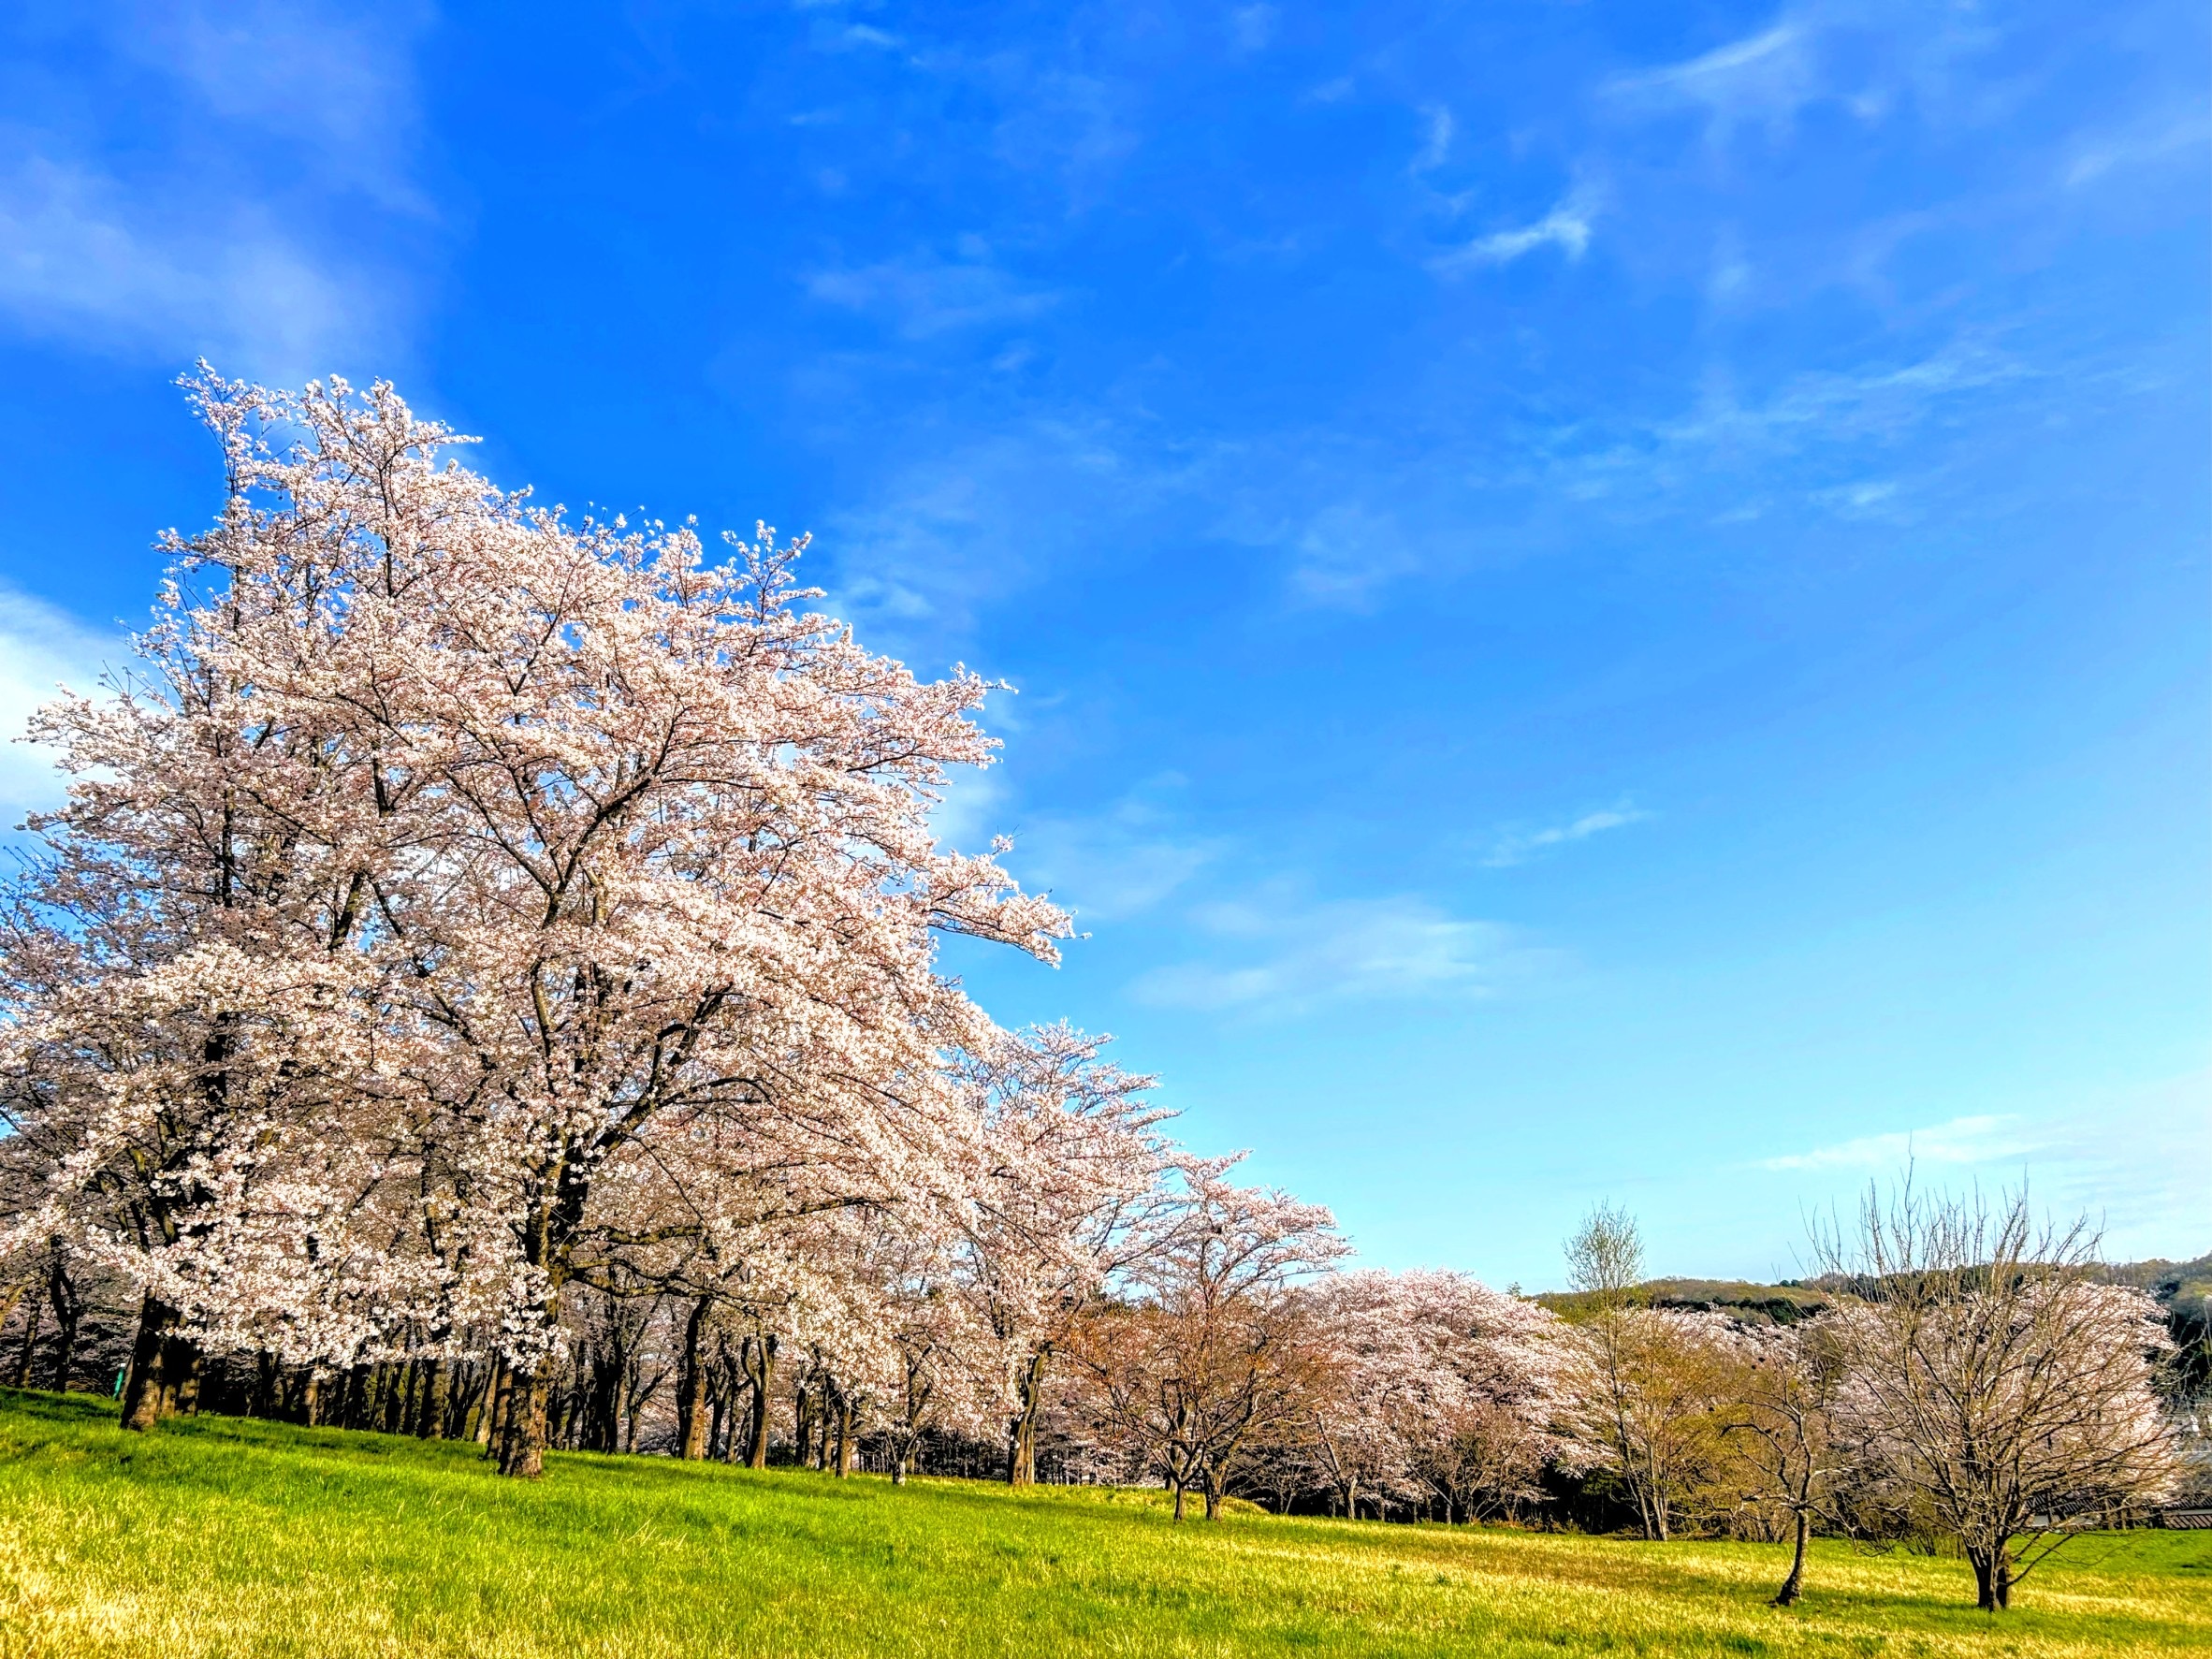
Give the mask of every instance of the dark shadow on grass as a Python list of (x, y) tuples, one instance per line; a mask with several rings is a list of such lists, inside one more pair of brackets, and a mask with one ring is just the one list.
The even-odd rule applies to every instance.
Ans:
[(76, 1427), (116, 1426), (120, 1411), (114, 1402), (103, 1396), (81, 1393), (64, 1393), (0, 1388), (0, 1410), (46, 1424)]

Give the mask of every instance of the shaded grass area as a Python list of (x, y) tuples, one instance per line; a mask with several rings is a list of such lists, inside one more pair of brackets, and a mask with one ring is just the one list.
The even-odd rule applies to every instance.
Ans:
[(2148, 1533), (2079, 1540), (2023, 1587), (2025, 1606), (1994, 1621), (1972, 1608), (1972, 1579), (1961, 1563), (1819, 1548), (1805, 1604), (1784, 1612), (1762, 1605), (1787, 1564), (1783, 1550), (1754, 1545), (1676, 1544), (1244, 1516), (1177, 1528), (1151, 1492), (1047, 1490), (1020, 1493), (962, 1481), (888, 1482), (571, 1454), (553, 1456), (542, 1484), (503, 1483), (466, 1447), (214, 1418), (167, 1424), (151, 1437), (122, 1434), (103, 1401), (0, 1390), (0, 1655), (458, 1654), (508, 1656), (879, 1654), (1637, 1654), (2066, 1655), (2212, 1653), (2212, 1535)]

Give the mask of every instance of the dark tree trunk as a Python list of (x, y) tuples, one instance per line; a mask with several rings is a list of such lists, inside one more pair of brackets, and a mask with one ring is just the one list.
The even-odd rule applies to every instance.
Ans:
[(772, 1335), (764, 1334), (757, 1339), (749, 1339), (746, 1347), (749, 1373), (753, 1390), (747, 1463), (750, 1468), (764, 1469), (767, 1465), (770, 1433), (769, 1415), (778, 1340)]
[(412, 1373), (412, 1361), (393, 1363), (386, 1368), (381, 1412), (377, 1427), (386, 1433), (398, 1433), (403, 1425), (408, 1397), (408, 1387)]
[(418, 1438), (434, 1432), (428, 1427), (434, 1378), (439, 1363), (433, 1359), (423, 1358), (411, 1363), (408, 1394), (402, 1432)]
[(1992, 1549), (1970, 1547), (1968, 1554), (1975, 1575), (1977, 1587), (1977, 1605), (1980, 1610), (1992, 1613), (2008, 1608), (2012, 1574), (2012, 1563), (2008, 1547), (2001, 1544)]
[(1041, 1404), (1042, 1381), (1051, 1358), (1049, 1349), (1040, 1350), (1031, 1356), (1016, 1378), (1017, 1411), (1010, 1426), (1007, 1482), (1013, 1487), (1035, 1483), (1035, 1442), (1036, 1421)]
[(122, 1402), (121, 1427), (138, 1433), (152, 1430), (159, 1419), (164, 1395), (164, 1361), (171, 1347), (169, 1334), (179, 1317), (175, 1309), (149, 1295), (144, 1298)]
[(330, 1420), (337, 1426), (350, 1429), (358, 1426), (361, 1390), (366, 1368), (357, 1363), (347, 1369), (342, 1377), (337, 1397), (330, 1408)]
[(841, 1392), (835, 1404), (836, 1444), (833, 1473), (839, 1478), (845, 1478), (851, 1474), (857, 1447), (853, 1407)]
[(433, 1358), (418, 1361), (415, 1395), (413, 1412), (413, 1433), (419, 1438), (429, 1438), (438, 1435), (448, 1381), (442, 1362)]
[(445, 1432), (449, 1437), (463, 1439), (480, 1439), (481, 1406), (485, 1404), (488, 1376), (485, 1367), (479, 1364), (458, 1362), (448, 1407), (448, 1426)]
[(712, 1297), (700, 1297), (693, 1305), (686, 1323), (685, 1342), (677, 1396), (678, 1456), (685, 1461), (701, 1461), (706, 1454), (708, 1437), (706, 1407), (708, 1368), (704, 1352), (704, 1334), (713, 1304)]
[(164, 1345), (161, 1415), (195, 1416), (198, 1413), (205, 1355), (197, 1343), (172, 1332)]
[(534, 1372), (516, 1374), (510, 1387), (504, 1432), (501, 1437), (500, 1473), (513, 1477), (533, 1479), (542, 1477), (547, 1434), (548, 1387), (546, 1378)]
[(73, 1364), (77, 1330), (77, 1318), (65, 1314), (57, 1322), (57, 1341), (52, 1361), (50, 1387), (56, 1391), (65, 1391), (68, 1390)]
[(512, 1365), (502, 1357), (496, 1361), (490, 1404), (488, 1410), (485, 1434), (486, 1457), (496, 1460), (503, 1456), (506, 1426), (511, 1414), (514, 1375)]
[(1795, 1516), (1795, 1545), (1792, 1564), (1787, 1576), (1770, 1604), (1776, 1607), (1789, 1607), (1795, 1605), (1801, 1595), (1808, 1548), (1810, 1517), (1800, 1509)]
[(18, 1390), (29, 1389), (36, 1346), (40, 1333), (45, 1307), (45, 1295), (42, 1288), (34, 1291), (25, 1314), (23, 1331), (10, 1384)]
[(415, 1431), (419, 1438), (444, 1438), (445, 1433), (445, 1421), (452, 1386), (451, 1364), (434, 1359), (425, 1362), (428, 1374), (425, 1403), (419, 1414)]
[(57, 1323), (57, 1341), (51, 1373), (51, 1388), (57, 1391), (65, 1391), (68, 1389), (79, 1327), (83, 1311), (83, 1301), (66, 1269), (58, 1247), (52, 1259), (48, 1279), (48, 1298), (55, 1312)]

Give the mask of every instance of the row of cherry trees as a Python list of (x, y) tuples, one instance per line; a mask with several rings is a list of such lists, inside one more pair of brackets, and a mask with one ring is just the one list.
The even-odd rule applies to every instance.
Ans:
[[(416, 418), (387, 386), (274, 392), (202, 372), (187, 383), (227, 469), (224, 512), (202, 534), (169, 538), (174, 568), (133, 662), (100, 696), (64, 696), (35, 721), (70, 782), (0, 912), (0, 1279), (30, 1286), (73, 1263), (137, 1299), (121, 1410), (135, 1430), (210, 1398), (324, 1421), (480, 1438), (506, 1474), (536, 1476), (549, 1444), (765, 1463), (772, 1449), (843, 1472), (866, 1452), (902, 1477), (931, 1445), (987, 1443), (1015, 1483), (1040, 1468), (1158, 1481), (1215, 1515), (1231, 1492), (1463, 1516), (1508, 1514), (1577, 1479), (1614, 1491), (1654, 1537), (1694, 1510), (1842, 1527), (1910, 1487), (1922, 1338), (1991, 1293), (1958, 1262), (1911, 1342), (1883, 1323), (1927, 1265), (1885, 1263), (1877, 1225), (1868, 1284), (1812, 1341), (1639, 1307), (1631, 1235), (1600, 1215), (1573, 1254), (1590, 1302), (1574, 1322), (1456, 1274), (1348, 1273), (1331, 1216), (1172, 1144), (1139, 1078), (1070, 1027), (1003, 1031), (939, 967), (938, 937), (955, 933), (1053, 960), (1068, 918), (982, 856), (940, 848), (930, 824), (950, 768), (991, 762), (974, 675), (922, 682), (821, 614), (771, 531), (710, 563), (691, 526), (567, 519), (458, 465), (453, 432)], [(2155, 1349), (2138, 1304), (2112, 1295), (2092, 1319), (2058, 1288), (2045, 1323), (2103, 1366), (2101, 1400), (2139, 1428)], [(2149, 1430), (2074, 1483), (2147, 1490), (2160, 1460)], [(2022, 1282), (2075, 1287), (2073, 1258), (2051, 1278), (2025, 1240), (2012, 1254)]]

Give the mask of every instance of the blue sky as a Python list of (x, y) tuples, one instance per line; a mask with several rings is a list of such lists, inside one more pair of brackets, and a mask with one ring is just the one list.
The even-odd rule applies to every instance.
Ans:
[[(167, 379), (200, 353), (239, 375), (392, 377), (417, 405), (488, 438), (481, 463), (546, 498), (815, 532), (814, 573), (870, 642), (931, 671), (961, 660), (1020, 688), (991, 709), (1007, 758), (949, 804), (953, 839), (1014, 834), (1013, 867), (1075, 907), (1087, 935), (1056, 973), (960, 950), (952, 964), (1004, 1020), (1062, 1017), (1117, 1034), (1201, 1147), (1252, 1146), (1255, 1171), (1333, 1206), (1370, 1260), (1555, 1284), (1560, 1236), (1601, 1196), (1641, 1216), (1658, 1271), (1769, 1274), (1798, 1266), (1807, 1214), (1915, 1157), (1924, 1179), (2008, 1183), (2103, 1215), (2116, 1254), (2193, 1254), (2212, 1245), (2212, 30), (2197, 4), (1491, 6), (196, 5), (14, 7), (0, 52), (0, 715), (100, 661), (152, 595), (154, 531), (210, 514), (218, 473)], [(49, 787), (20, 750), (0, 771), (11, 814)]]

